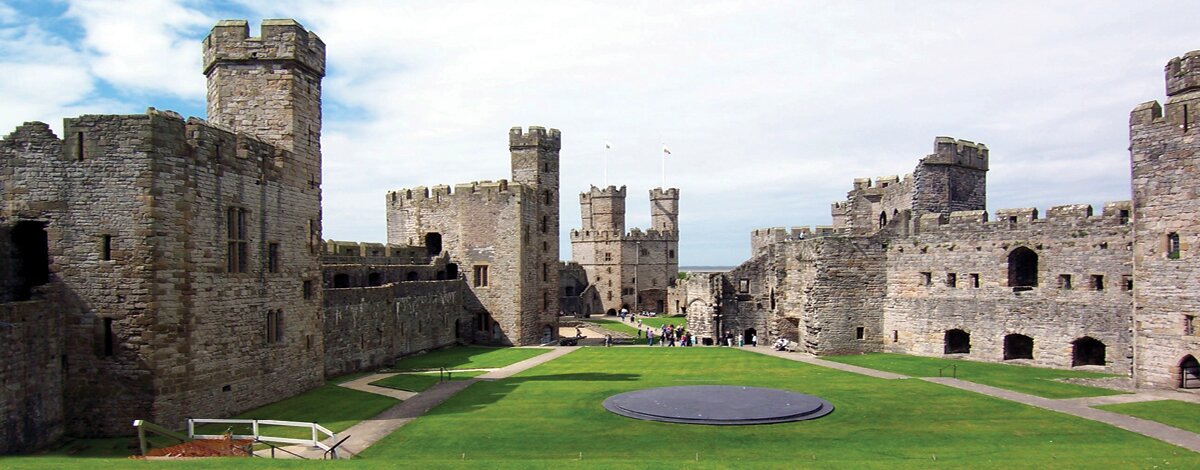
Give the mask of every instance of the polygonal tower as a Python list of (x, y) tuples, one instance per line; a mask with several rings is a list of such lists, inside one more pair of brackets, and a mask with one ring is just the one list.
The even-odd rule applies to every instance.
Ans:
[(625, 230), (626, 187), (621, 185), (620, 189), (611, 185), (605, 188), (590, 187), (589, 192), (580, 194), (581, 211), (584, 230), (606, 231), (618, 234), (623, 234)]
[(521, 340), (522, 345), (531, 343), (543, 336), (538, 325), (557, 324), (558, 304), (559, 220), (559, 154), (561, 146), (561, 135), (557, 129), (547, 129), (531, 125), (526, 133), (519, 127), (510, 128), (510, 149), (513, 181), (531, 188), (535, 191), (536, 199), (532, 204), (535, 227), (528, 230), (528, 241), (522, 244), (524, 272), (533, 273), (535, 287), (522, 293), (523, 314)]
[(679, 192), (677, 188), (655, 188), (650, 191), (650, 195), (652, 226), (651, 230), (657, 230), (661, 232), (678, 232), (678, 210)]

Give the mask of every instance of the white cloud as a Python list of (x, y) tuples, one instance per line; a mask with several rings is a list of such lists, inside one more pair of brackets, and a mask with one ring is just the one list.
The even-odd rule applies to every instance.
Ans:
[(201, 48), (197, 41), (213, 24), (215, 20), (195, 9), (184, 6), (183, 2), (167, 0), (136, 0), (115, 2), (103, 0), (72, 0), (66, 16), (79, 22), (84, 31), (83, 48), (89, 56), (90, 71), (115, 87), (138, 93), (164, 93), (183, 98), (202, 99), (205, 93), (205, 80), (198, 72), (201, 62)]
[[(1162, 66), (1169, 58), (1200, 47), (1200, 33), (1189, 22), (1200, 10), (1195, 2), (973, 3), (650, 1), (521, 1), (379, 2), (251, 2), (235, 7), (260, 18), (294, 17), (319, 34), (328, 46), (328, 75), (325, 80), (325, 236), (334, 239), (383, 240), (385, 191), (405, 187), (508, 177), (507, 130), (512, 125), (541, 125), (563, 129), (563, 230), (580, 224), (574, 194), (601, 183), (603, 142), (613, 142), (608, 182), (630, 188), (628, 227), (648, 225), (646, 190), (660, 184), (660, 143), (672, 146), (667, 183), (682, 188), (683, 264), (733, 264), (744, 260), (749, 229), (762, 226), (829, 224), (829, 203), (842, 198), (854, 177), (909, 173), (939, 134), (983, 142), (992, 150), (989, 209), (1128, 199), (1127, 112), (1137, 103), (1162, 97)], [(136, 5), (91, 1), (72, 3), (70, 15), (84, 27), (83, 60), (94, 73), (115, 86), (200, 100), (204, 95), (198, 42), (217, 17), (245, 17), (241, 12), (197, 10), (188, 3), (148, 2)]]

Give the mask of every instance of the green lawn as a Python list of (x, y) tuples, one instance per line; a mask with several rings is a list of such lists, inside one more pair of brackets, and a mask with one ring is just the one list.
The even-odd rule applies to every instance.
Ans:
[(678, 316), (680, 317), (639, 317), (642, 321), (644, 325), (650, 326), (660, 330), (663, 325), (669, 324), (674, 325), (677, 327), (687, 327), (687, 322), (686, 317)]
[(1100, 388), (1058, 382), (1053, 379), (1076, 377), (1111, 377), (1111, 374), (1043, 368), (1006, 364), (914, 356), (897, 354), (873, 353), (871, 354), (823, 357), (823, 359), (916, 377), (937, 377), (940, 369), (944, 369), (943, 374), (948, 377), (952, 374), (950, 366), (957, 366), (957, 378), (968, 381), (1043, 397), (1056, 399), (1081, 397), (1115, 395), (1123, 392)]
[[(371, 382), (372, 385), (415, 392), (421, 392), (438, 383), (441, 379), (438, 372), (425, 372), (423, 373), (405, 373), (399, 374), (383, 379)], [(484, 374), (484, 371), (459, 371), (450, 373), (450, 380), (464, 380)]]
[(584, 319), (583, 322), (596, 324), (604, 328), (614, 332), (624, 333), (636, 337), (638, 333), (636, 326), (632, 325), (628, 322), (623, 322), (618, 319), (596, 318), (592, 318)]
[[(234, 417), (242, 419), (268, 419), (307, 422), (315, 422), (337, 433), (365, 419), (376, 415), (400, 402), (392, 398), (331, 385), (324, 386), (293, 397), (240, 414)], [(137, 437), (132, 438), (74, 439), (66, 441), (59, 447), (51, 451), (51, 455), (79, 457), (123, 457), (138, 453)], [(304, 438), (312, 433), (306, 429), (277, 426), (260, 426), (260, 433), (281, 437)], [(197, 434), (221, 434), (232, 425), (225, 424), (211, 424), (198, 427)], [(156, 446), (171, 445), (177, 443), (169, 439), (155, 436), (151, 441)], [(251, 430), (249, 425), (234, 425), (232, 432), (239, 434), (249, 434)], [(6, 463), (0, 458), (0, 468), (7, 468)]]
[(1200, 404), (1191, 403), (1175, 400), (1161, 400), (1155, 401), (1094, 406), (1094, 408), (1115, 412), (1154, 421), (1196, 433), (1200, 433)]
[[(293, 468), (297, 467), (372, 468), (402, 466), (416, 468), (843, 468), (1200, 468), (1200, 454), (1100, 423), (917, 380), (883, 380), (729, 348), (583, 348), (507, 379), (477, 382), (371, 447), (357, 460), (342, 462), (290, 462), (261, 459), (213, 459), (171, 463), (53, 457), (0, 458), (0, 468)], [(756, 426), (697, 426), (640, 421), (611, 414), (601, 407), (602, 400), (616, 393), (652, 387), (706, 384), (744, 385), (781, 388), (817, 395), (835, 404), (834, 413), (814, 421)], [(303, 409), (325, 405), (308, 402), (292, 405)]]
[[(627, 321), (623, 322), (618, 319), (604, 318), (588, 318), (581, 321), (595, 323), (605, 328), (615, 332), (622, 332), (636, 337), (638, 330), (636, 324)], [(669, 324), (686, 327), (686, 319), (683, 317), (647, 317), (641, 319), (644, 326), (654, 328), (657, 337), (663, 325)]]
[[(1051, 467), (1094, 468), (1171, 466), (1176, 467), (1200, 466), (1200, 455), (1103, 424), (917, 380), (882, 380), (733, 349), (719, 348), (593, 348), (588, 347), (505, 380), (478, 382), (364, 452), (362, 462), (402, 462), (419, 468), (474, 464), (491, 468), (613, 467), (646, 468), (743, 467), (780, 468), (802, 467), (875, 468), (1018, 468)], [(648, 387), (717, 384), (775, 387), (819, 395), (836, 405), (833, 414), (814, 421), (758, 426), (698, 426), (639, 421), (604, 411), (601, 401), (614, 394)]]
[(442, 368), (453, 369), (497, 368), (509, 365), (546, 353), (550, 349), (532, 348), (499, 348), (464, 346), (457, 346), (451, 348), (441, 349), (422, 355), (405, 358), (397, 363), (392, 370), (425, 370)]

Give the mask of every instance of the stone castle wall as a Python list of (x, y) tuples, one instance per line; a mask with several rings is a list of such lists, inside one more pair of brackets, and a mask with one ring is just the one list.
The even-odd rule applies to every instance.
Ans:
[[(970, 335), (970, 350), (960, 355), (982, 361), (1004, 361), (1004, 337), (1016, 333), (1034, 339), (1032, 364), (1064, 368), (1073, 367), (1073, 342), (1087, 336), (1105, 344), (1104, 369), (1116, 373), (1129, 373), (1132, 345), (1129, 331), (1132, 294), (1129, 283), (1131, 275), (1129, 202), (1108, 203), (1103, 214), (1092, 216), (1090, 206), (1062, 206), (1049, 209), (1046, 219), (1036, 219), (1036, 210), (1000, 210), (996, 221), (986, 221), (988, 214), (977, 211), (955, 212), (945, 219), (931, 214), (922, 218), (921, 235), (891, 241), (887, 253), (888, 288), (882, 342), (886, 351), (939, 357), (946, 353), (946, 331), (959, 329)], [(1009, 281), (1010, 254), (1020, 246), (1036, 252), (1037, 286), (1014, 288)], [(1094, 276), (1101, 276), (1099, 290)]]
[(324, 371), (326, 378), (388, 366), (397, 358), (417, 352), (468, 341), (472, 328), (472, 317), (464, 307), (465, 286), (462, 279), (452, 280), (399, 282), (373, 287), (359, 287), (325, 290), (324, 336), (325, 346)]
[[(1190, 385), (1200, 384), (1200, 370), (1185, 371), (1180, 368), (1187, 359), (1200, 358), (1200, 330), (1195, 319), (1200, 308), (1200, 289), (1196, 288), (1195, 280), (1200, 276), (1200, 259), (1194, 249), (1200, 246), (1200, 236), (1195, 228), (1200, 225), (1200, 213), (1194, 188), (1200, 143), (1195, 124), (1200, 118), (1200, 51), (1194, 51), (1168, 62), (1165, 71), (1168, 99), (1164, 107), (1153, 101), (1137, 106), (1130, 114), (1130, 133), (1134, 203), (1134, 327), (1137, 334), (1134, 377), (1139, 386), (1170, 388), (1180, 386), (1184, 372), (1192, 379)], [(1172, 233), (1176, 237), (1178, 250), (1170, 250)]]

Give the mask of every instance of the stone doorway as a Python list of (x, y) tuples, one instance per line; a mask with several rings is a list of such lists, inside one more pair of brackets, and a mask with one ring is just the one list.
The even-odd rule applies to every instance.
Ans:
[(756, 329), (752, 328), (748, 328), (743, 333), (743, 343), (746, 345), (752, 345), (754, 340), (756, 337)]
[(952, 329), (946, 331), (944, 335), (944, 354), (970, 354), (970, 334), (960, 329)]
[(1004, 337), (1004, 360), (1021, 359), (1033, 359), (1033, 350), (1034, 340), (1030, 337), (1019, 334), (1011, 334)]
[(1104, 366), (1106, 349), (1105, 344), (1091, 337), (1082, 337), (1072, 342), (1073, 348), (1072, 367), (1092, 365)]
[(1179, 388), (1188, 389), (1193, 389), (1200, 388), (1200, 363), (1193, 355), (1187, 355), (1180, 361), (1179, 368), (1180, 373)]

